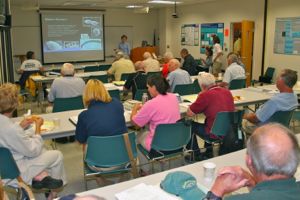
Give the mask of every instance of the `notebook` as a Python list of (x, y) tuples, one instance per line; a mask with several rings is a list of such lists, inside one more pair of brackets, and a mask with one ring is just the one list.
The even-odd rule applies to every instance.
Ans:
[(78, 121), (78, 115), (74, 116), (71, 116), (69, 119), (70, 122), (76, 126)]

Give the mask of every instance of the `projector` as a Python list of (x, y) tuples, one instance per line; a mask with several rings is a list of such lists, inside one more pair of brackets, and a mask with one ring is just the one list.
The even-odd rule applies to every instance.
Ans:
[(176, 13), (172, 13), (172, 17), (174, 18), (178, 18), (178, 14), (175, 12)]

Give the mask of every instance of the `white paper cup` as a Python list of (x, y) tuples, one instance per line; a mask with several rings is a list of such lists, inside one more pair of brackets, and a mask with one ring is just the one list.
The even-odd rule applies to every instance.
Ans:
[(54, 118), (53, 121), (54, 126), (56, 127), (60, 127), (60, 119), (58, 118)]
[(216, 164), (211, 162), (205, 162), (203, 165), (203, 176), (205, 181), (212, 181), (214, 177), (215, 174)]
[(218, 77), (221, 78), (222, 78), (222, 73), (218, 73)]

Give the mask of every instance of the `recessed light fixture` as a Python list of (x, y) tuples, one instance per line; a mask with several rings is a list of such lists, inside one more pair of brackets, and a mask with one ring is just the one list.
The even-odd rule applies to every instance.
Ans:
[(130, 5), (126, 6), (126, 8), (142, 8), (144, 6), (138, 5)]
[(175, 2), (178, 4), (182, 3), (182, 2), (172, 1), (164, 0), (166, 1), (162, 0), (150, 0), (152, 1), (148, 1), (148, 3), (157, 4), (175, 4)]

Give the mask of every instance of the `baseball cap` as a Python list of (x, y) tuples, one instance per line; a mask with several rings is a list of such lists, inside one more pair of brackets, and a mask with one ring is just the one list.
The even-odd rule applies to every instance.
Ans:
[(180, 197), (184, 200), (189, 200), (200, 199), (204, 198), (205, 194), (205, 193), (198, 188), (196, 178), (190, 174), (186, 172), (180, 171), (175, 171), (177, 172), (173, 172), (169, 173), (161, 183), (160, 186), (163, 190), (167, 192), (175, 195)]

